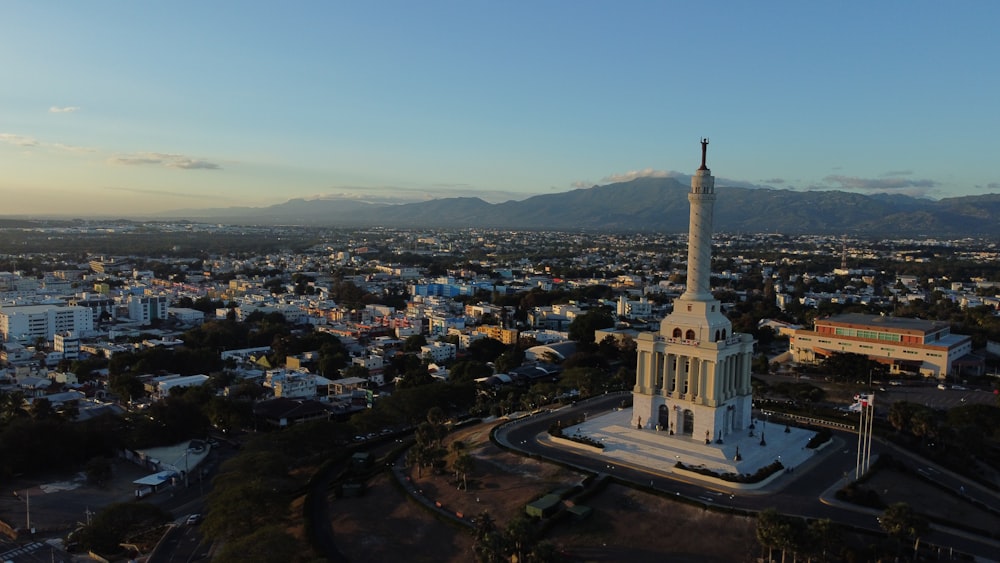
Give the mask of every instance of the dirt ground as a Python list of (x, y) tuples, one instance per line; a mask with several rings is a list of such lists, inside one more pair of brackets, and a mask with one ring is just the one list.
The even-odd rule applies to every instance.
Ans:
[[(579, 561), (629, 561), (635, 563), (669, 561), (752, 561), (757, 551), (753, 519), (716, 514), (614, 484), (586, 502), (594, 511), (589, 519), (579, 522), (566, 520), (552, 529), (544, 539)], [(472, 530), (439, 520), (399, 490), (385, 473), (372, 480), (365, 495), (355, 499), (330, 499), (332, 526), (338, 547), (352, 561), (472, 562)], [(489, 441), (490, 425), (481, 425), (450, 435), (449, 440), (462, 440), (476, 461), (476, 469), (470, 477), (469, 491), (458, 490), (452, 474), (432, 475), (426, 469), (420, 479), (411, 471), (412, 487), (450, 511), (461, 513), (467, 520), (486, 510), (501, 528), (524, 509), (525, 503), (553, 489), (578, 484), (585, 475), (553, 465), (505, 452)]]

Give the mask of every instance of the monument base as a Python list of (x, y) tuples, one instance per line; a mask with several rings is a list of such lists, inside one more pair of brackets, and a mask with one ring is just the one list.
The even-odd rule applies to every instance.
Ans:
[[(778, 460), (787, 470), (793, 470), (815, 455), (817, 451), (806, 447), (815, 432), (794, 427), (787, 427), (783, 424), (756, 420), (753, 428), (739, 435), (731, 434), (721, 443), (707, 443), (703, 437), (670, 434), (669, 430), (638, 429), (631, 424), (632, 409), (624, 409), (593, 417), (583, 423), (565, 428), (564, 436), (580, 435), (601, 442), (604, 446), (600, 455), (611, 465), (616, 463), (657, 473), (668, 473), (696, 479), (701, 478), (698, 473), (676, 468), (678, 461), (688, 467), (704, 469), (717, 474), (752, 474)], [(733, 482), (733, 488), (747, 488)]]

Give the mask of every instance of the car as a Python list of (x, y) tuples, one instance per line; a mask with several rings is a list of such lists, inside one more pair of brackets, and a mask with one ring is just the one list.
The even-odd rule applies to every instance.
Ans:
[(938, 384), (937, 387), (940, 390), (946, 390), (947, 388), (948, 387), (944, 384)]
[(186, 520), (186, 524), (190, 526), (199, 524), (202, 520), (202, 516), (196, 513), (188, 516)]

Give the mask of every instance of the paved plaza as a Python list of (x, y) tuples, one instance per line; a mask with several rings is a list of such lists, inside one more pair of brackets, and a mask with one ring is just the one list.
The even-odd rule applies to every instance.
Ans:
[[(621, 409), (592, 417), (581, 424), (568, 427), (563, 431), (566, 436), (580, 435), (601, 442), (604, 446), (601, 456), (607, 460), (661, 474), (673, 473), (690, 478), (701, 478), (697, 473), (680, 470), (675, 467), (678, 461), (690, 466), (701, 467), (720, 474), (727, 473), (750, 474), (778, 460), (787, 468), (793, 470), (820, 453), (805, 447), (815, 432), (790, 426), (787, 433), (785, 425), (756, 419), (752, 437), (748, 432), (727, 436), (723, 443), (706, 444), (705, 440), (689, 436), (670, 435), (667, 431), (636, 428), (630, 425), (632, 409)], [(753, 486), (733, 484), (734, 488), (748, 489)]]

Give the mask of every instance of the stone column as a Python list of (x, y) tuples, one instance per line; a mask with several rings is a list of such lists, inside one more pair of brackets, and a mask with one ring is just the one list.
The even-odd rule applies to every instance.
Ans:
[(702, 404), (706, 404), (718, 395), (714, 386), (713, 375), (714, 364), (708, 360), (699, 359), (700, 382)]
[(647, 385), (649, 353), (648, 351), (640, 351), (638, 356), (636, 384), (637, 392), (642, 393), (647, 393)]
[(677, 386), (677, 375), (676, 362), (677, 358), (676, 354), (666, 354), (666, 364), (667, 374), (665, 378), (665, 390), (668, 392), (676, 392)]

